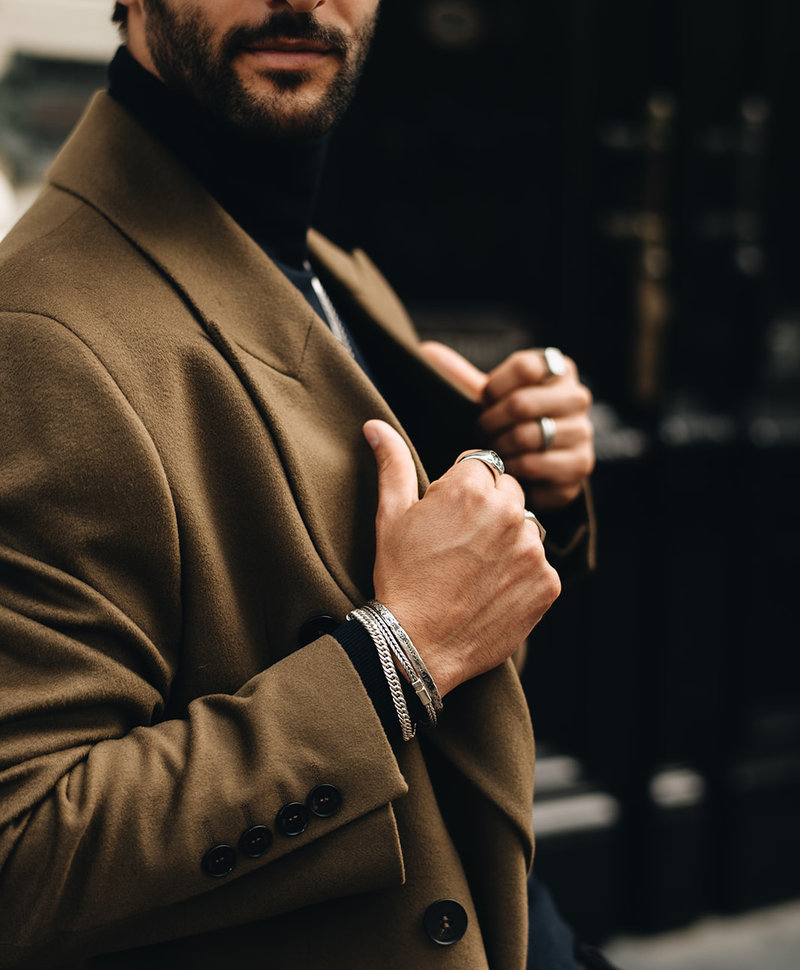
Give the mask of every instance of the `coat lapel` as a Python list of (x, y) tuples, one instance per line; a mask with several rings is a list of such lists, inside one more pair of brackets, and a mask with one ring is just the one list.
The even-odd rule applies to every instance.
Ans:
[[(339, 588), (355, 603), (371, 595), (371, 561), (374, 554), (374, 519), (377, 490), (373, 459), (360, 431), (364, 421), (375, 416), (389, 422), (408, 440), (399, 421), (376, 389), (293, 285), (189, 173), (106, 94), (97, 94), (83, 121), (50, 170), (49, 182), (83, 199), (118, 227), (184, 296), (187, 306), (240, 378), (265, 419), (312, 540)], [(422, 490), (428, 479), (411, 442)], [(374, 300), (366, 291), (363, 298), (371, 311)]]

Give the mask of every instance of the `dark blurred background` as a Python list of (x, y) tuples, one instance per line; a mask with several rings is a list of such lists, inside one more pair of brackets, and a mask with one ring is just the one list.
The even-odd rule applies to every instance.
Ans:
[(596, 398), (598, 467), (593, 482), (599, 522), (597, 573), (569, 589), (534, 634), (525, 681), (539, 746), (537, 868), (583, 936), (599, 941), (623, 930), (652, 932), (686, 924), (709, 912), (738, 912), (800, 895), (800, 676), (795, 598), (800, 592), (800, 128), (798, 124), (800, 7), (796, 0), (387, 0), (365, 86), (333, 145), (318, 223), (336, 240), (367, 249), (400, 292), (424, 335), (444, 340), (487, 368), (518, 346), (556, 344), (576, 359)]
[[(541, 754), (537, 774), (537, 868), (582, 936), (597, 943), (623, 932), (654, 932), (685, 925), (708, 913), (735, 913), (800, 896), (800, 678), (794, 597), (800, 594), (800, 332), (798, 129), (800, 5), (794, 0), (387, 0), (363, 88), (331, 148), (317, 225), (340, 243), (366, 249), (397, 288), (424, 335), (446, 341), (486, 369), (522, 346), (555, 344), (575, 358), (596, 399), (598, 570), (567, 590), (535, 632), (524, 680)], [(103, 85), (103, 64), (21, 48), (9, 59), (0, 87), (0, 164), (18, 191), (35, 184), (93, 88)]]

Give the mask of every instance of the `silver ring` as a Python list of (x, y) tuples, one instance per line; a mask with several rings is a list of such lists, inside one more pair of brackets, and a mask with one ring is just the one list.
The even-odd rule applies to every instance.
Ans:
[(542, 416), (537, 419), (540, 426), (542, 437), (542, 444), (540, 450), (544, 452), (548, 451), (553, 446), (556, 430), (556, 425), (554, 419), (548, 416)]
[(562, 352), (558, 348), (552, 347), (548, 347), (543, 350), (543, 356), (549, 377), (560, 377), (567, 373), (567, 369), (566, 360)]
[(525, 509), (524, 514), (525, 519), (533, 522), (537, 526), (539, 533), (540, 539), (543, 543), (546, 535), (546, 531), (536, 516), (532, 511)]
[(458, 463), (470, 459), (475, 459), (480, 461), (486, 465), (492, 472), (496, 483), (505, 470), (503, 461), (495, 451), (489, 450), (479, 450), (458, 459)]

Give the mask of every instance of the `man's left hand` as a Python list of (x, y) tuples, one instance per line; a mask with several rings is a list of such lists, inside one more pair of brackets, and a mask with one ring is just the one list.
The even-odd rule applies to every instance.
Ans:
[[(589, 416), (592, 394), (580, 381), (576, 365), (565, 356), (565, 374), (556, 376), (551, 374), (541, 350), (516, 351), (487, 375), (451, 348), (441, 343), (429, 341), (420, 346), (428, 362), (483, 406), (478, 425), (488, 445), (500, 454), (508, 472), (519, 480), (525, 490), (528, 502), (534, 510), (550, 511), (565, 507), (578, 496), (594, 466), (593, 428)], [(544, 436), (543, 418), (551, 418), (552, 438), (546, 451)]]

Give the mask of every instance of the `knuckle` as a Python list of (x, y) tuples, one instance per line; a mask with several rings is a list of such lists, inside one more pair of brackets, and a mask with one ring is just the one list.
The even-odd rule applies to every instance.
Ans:
[[(480, 504), (485, 503), (487, 496), (486, 482), (481, 482), (477, 476), (473, 474), (474, 475), (464, 476), (459, 484), (459, 490), (458, 497), (472, 508)], [(487, 468), (483, 474), (491, 474)]]
[(547, 561), (545, 552), (541, 542), (536, 542), (537, 547), (535, 551), (536, 577), (535, 581), (542, 594), (552, 601), (560, 594), (562, 587), (560, 576), (553, 566)]
[(515, 473), (510, 472), (507, 473), (507, 477), (512, 485), (514, 494), (516, 498), (517, 508), (521, 505), (524, 506), (525, 498), (524, 490)]
[(550, 477), (552, 484), (565, 488), (569, 488), (582, 481), (586, 477), (582, 469), (583, 462), (580, 457), (574, 456), (569, 463), (554, 469)]
[(539, 571), (545, 559), (544, 548), (537, 529), (525, 527), (523, 535), (524, 549), (524, 554), (526, 561), (533, 570)]
[(548, 591), (551, 596), (553, 601), (558, 598), (562, 590), (562, 585), (560, 577), (554, 568), (549, 567), (548, 584)]
[(509, 529), (521, 529), (525, 521), (523, 514), (522, 504), (518, 496), (515, 494), (514, 498), (508, 497), (503, 504), (502, 515), (503, 521)]
[(507, 540), (511, 549), (515, 542), (515, 538), (519, 531), (521, 522), (524, 522), (521, 511), (518, 508), (515, 514), (510, 508), (506, 508), (497, 516), (496, 521), (498, 529)]
[(528, 360), (533, 352), (529, 349), (520, 349), (511, 353), (508, 359), (511, 366), (515, 373), (519, 375), (529, 368)]
[(525, 395), (518, 392), (514, 392), (509, 396), (507, 405), (510, 418), (517, 423), (525, 419), (528, 415), (528, 408)]
[(514, 449), (515, 451), (524, 450), (530, 446), (530, 426), (525, 424), (515, 424), (507, 433), (507, 440), (509, 447)]
[(515, 465), (515, 471), (520, 478), (527, 479), (535, 478), (539, 469), (539, 465), (540, 457), (539, 453), (534, 452), (520, 455)]
[(512, 500), (509, 496), (496, 491), (493, 497), (496, 505), (494, 510), (494, 514), (499, 525), (505, 530), (516, 526), (520, 517), (519, 505)]
[(596, 465), (596, 457), (593, 449), (589, 449), (584, 456), (582, 464), (583, 477), (588, 477), (593, 471)]
[(576, 427), (577, 434), (579, 442), (583, 444), (593, 442), (595, 434), (595, 429), (593, 424), (587, 416), (583, 416), (579, 421)]
[(541, 369), (541, 365), (538, 360), (536, 352), (531, 350), (516, 351), (514, 355), (515, 360), (514, 363), (516, 373), (519, 379), (526, 383), (535, 383), (540, 379)]
[(572, 414), (582, 413), (585, 409), (585, 402), (579, 385), (573, 385), (570, 389), (567, 399), (569, 410)]

